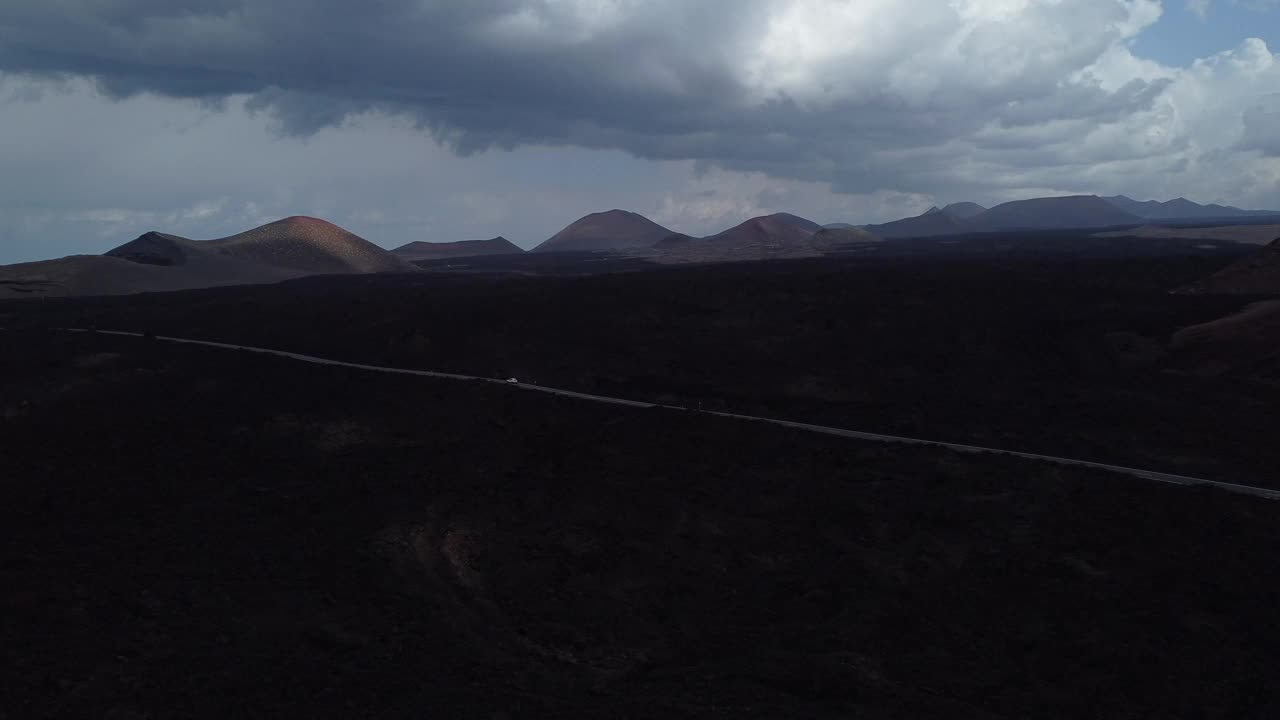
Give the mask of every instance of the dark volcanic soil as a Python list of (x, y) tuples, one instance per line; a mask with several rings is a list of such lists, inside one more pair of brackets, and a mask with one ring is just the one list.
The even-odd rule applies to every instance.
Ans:
[(1275, 717), (1279, 711), (1280, 625), (1275, 610), (1280, 503), (1017, 461), (841, 441), (683, 413), (599, 407), (496, 387), (371, 375), (243, 354), (97, 336), (9, 332), (0, 344), (0, 594), (0, 717), (32, 717), (887, 718)]
[(516, 277), (504, 275), (439, 275), (309, 279), (280, 285), (118, 299), (0, 303), (0, 326), (86, 325), (257, 345), (386, 365), (520, 379), (603, 394), (779, 417), (883, 433), (1031, 451), (1249, 484), (1277, 484), (1280, 448), (1273, 438), (1280, 387), (1237, 379), (1187, 376), (1168, 354), (1170, 338), (1181, 328), (1215, 320), (1245, 305), (1244, 299), (1171, 295), (1169, 290), (1210, 274), (1232, 258), (998, 259), (906, 258), (755, 263), (572, 277)]

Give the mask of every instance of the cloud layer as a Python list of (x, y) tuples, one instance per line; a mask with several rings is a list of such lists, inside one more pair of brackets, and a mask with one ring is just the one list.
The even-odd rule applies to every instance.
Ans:
[[(494, 157), (493, 149), (561, 147), (620, 152), (660, 163), (645, 171), (654, 182), (678, 179), (650, 206), (695, 224), (716, 208), (758, 208), (773, 199), (845, 195), (853, 207), (896, 209), (904, 199), (995, 201), (1043, 192), (1114, 192), (1274, 205), (1280, 194), (1280, 61), (1257, 39), (1178, 70), (1133, 57), (1128, 44), (1161, 16), (1158, 0), (704, 0), (370, 0), (357, 4), (338, 0), (7, 0), (0, 9), (0, 71), (8, 74), (0, 102), (49, 110), (66, 91), (91, 104), (86, 78), (103, 94), (192, 126), (166, 152), (200, 154), (190, 143), (218, 143), (217, 127), (237, 127), (220, 141), (228, 162), (256, 162), (231, 141), (253, 136), (259, 159), (280, 153), (305, 166), (322, 163), (287, 148), (354, 148), (361, 123), (390, 123), (419, 163), (428, 154), (436, 169), (469, 174), (441, 145), (463, 156)], [(218, 172), (205, 169), (172, 182), (193, 192), (156, 212), (200, 212), (238, 193)], [(81, 117), (54, 121), (66, 133), (108, 143), (110, 135)], [(416, 167), (392, 160), (385, 177), (414, 175)], [(245, 124), (255, 118), (286, 137), (271, 139)], [(99, 207), (139, 207), (138, 199), (120, 197)], [(4, 163), (24, 158), (24, 148), (5, 148)], [(122, 159), (120, 173), (148, 165)], [(15, 185), (12, 171), (0, 170), (0, 183)], [(79, 179), (48, 174), (72, 189)], [(544, 172), (561, 172), (553, 159)]]

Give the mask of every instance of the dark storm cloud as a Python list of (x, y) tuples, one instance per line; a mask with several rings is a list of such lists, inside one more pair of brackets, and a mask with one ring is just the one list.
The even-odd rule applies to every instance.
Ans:
[[(1057, 117), (1112, 119), (1147, 108), (1165, 86), (1136, 79), (1112, 93), (1093, 83), (1063, 85), (1063, 73), (1097, 55), (1121, 36), (1117, 27), (1084, 24), (1088, 39), (1073, 39), (1068, 53), (1026, 42), (1021, 56), (998, 56), (992, 72), (1009, 76), (1003, 83), (961, 72), (935, 51), (897, 48), (906, 38), (842, 36), (839, 26), (794, 41), (817, 46), (859, 43), (848, 73), (822, 53), (796, 60), (781, 36), (781, 53), (765, 37), (782, 13), (805, 4), (766, 0), (643, 3), (602, 0), (306, 0), (113, 0), (6, 0), (0, 11), (0, 69), (15, 73), (87, 75), (117, 97), (144, 92), (212, 100), (239, 93), (252, 96), (248, 107), (272, 112), (286, 133), (309, 134), (367, 109), (403, 113), (462, 153), (534, 143), (621, 149), (645, 158), (703, 160), (729, 168), (832, 183), (845, 192), (900, 187), (929, 190), (934, 178), (896, 162), (894, 150), (941, 146), (991, 125), (1024, 126)], [(967, 36), (959, 48), (980, 62), (1004, 41), (987, 28)], [(1085, 20), (1123, 21), (1122, 6), (1110, 0), (1086, 0)], [(949, 21), (924, 24), (919, 31), (944, 33), (909, 40), (929, 46), (961, 21), (953, 9), (934, 8)], [(1040, 9), (1040, 21), (1062, 22), (1062, 10)], [(932, 76), (943, 79), (940, 87), (927, 87)]]
[[(654, 113), (674, 109), (672, 93), (644, 87), (649, 70), (680, 78), (681, 94), (708, 101), (731, 92), (732, 81), (722, 72), (699, 69), (697, 60), (658, 28), (633, 23), (578, 41), (544, 35), (577, 33), (572, 14), (553, 9), (557, 4), (494, 0), (455, 2), (414, 2), (409, 0), (236, 2), (231, 0), (96, 3), (17, 0), (0, 11), (0, 65), (8, 70), (81, 74), (99, 78), (106, 89), (119, 94), (153, 91), (180, 97), (203, 97), (239, 93), (268, 93), (262, 102), (286, 106), (285, 119), (302, 121), (301, 131), (319, 114), (305, 104), (339, 100), (350, 110), (379, 105), (413, 108), (427, 120), (458, 118), (458, 128), (500, 138), (510, 130), (529, 128), (532, 135), (568, 134), (559, 120), (580, 118), (611, 127), (679, 126), (682, 113)], [(673, 17), (692, 33), (711, 29), (705, 13), (694, 9)], [(518, 29), (523, 17), (546, 28), (539, 36), (522, 38)], [(502, 23), (513, 26), (511, 37), (503, 37)], [(751, 12), (733, 14), (743, 23)]]

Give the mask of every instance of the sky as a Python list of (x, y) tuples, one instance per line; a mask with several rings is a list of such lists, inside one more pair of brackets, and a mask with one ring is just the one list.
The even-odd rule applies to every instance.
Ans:
[(1280, 210), (1280, 0), (433, 0), (5, 0), (0, 5), (0, 264), (107, 250), (151, 229), (210, 240), (293, 214), (323, 217), (388, 248), (419, 240), (442, 242), (498, 236), (531, 248), (583, 214), (627, 208), (690, 236), (714, 233), (756, 215), (786, 210), (820, 222), (880, 223), (960, 200), (989, 204), (1044, 195), (1115, 194)]

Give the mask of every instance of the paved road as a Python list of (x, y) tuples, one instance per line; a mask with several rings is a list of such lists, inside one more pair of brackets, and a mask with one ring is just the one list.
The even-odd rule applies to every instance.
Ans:
[[(710, 411), (695, 411), (701, 414), (738, 420), (759, 422), (822, 434), (876, 442), (940, 447), (967, 453), (987, 453), (1018, 457), (1068, 466), (1086, 467), (1118, 473), (1142, 479), (1184, 486), (1211, 486), (1232, 492), (1270, 499), (1280, 499), (1280, 491), (1080, 460), (991, 448), (885, 435), (762, 417)], [(428, 371), (403, 369), (346, 362), (277, 350), (206, 341), (160, 336), (156, 340), (177, 343), (266, 354), (314, 364), (343, 367), (374, 372), (496, 384), (508, 387), (595, 402), (639, 408), (660, 408), (685, 411), (689, 408), (636, 401), (589, 394), (524, 383), (513, 383), (498, 379)], [(100, 334), (142, 338), (143, 333), (78, 329), (67, 329), (72, 332), (96, 332)]]

